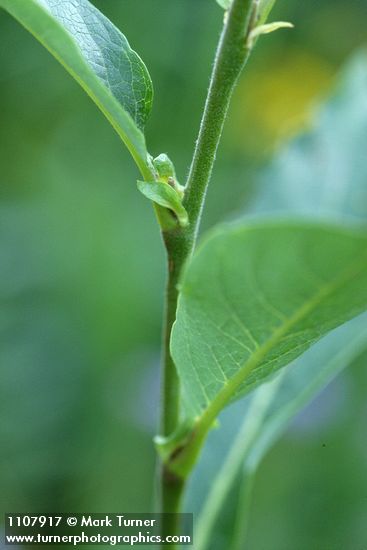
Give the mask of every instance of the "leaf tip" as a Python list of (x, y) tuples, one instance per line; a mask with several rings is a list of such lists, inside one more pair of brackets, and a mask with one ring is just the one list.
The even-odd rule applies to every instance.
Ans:
[(259, 25), (252, 29), (249, 34), (247, 44), (248, 48), (252, 48), (257, 38), (262, 35), (271, 33), (283, 28), (294, 28), (294, 24), (290, 22), (280, 21), (271, 23)]

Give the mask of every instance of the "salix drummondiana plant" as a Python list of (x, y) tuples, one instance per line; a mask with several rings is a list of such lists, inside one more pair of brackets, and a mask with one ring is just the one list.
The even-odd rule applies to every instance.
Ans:
[[(69, 72), (103, 112), (130, 152), (139, 170), (137, 189), (152, 202), (167, 254), (167, 286), (165, 300), (160, 431), (155, 440), (160, 462), (160, 510), (164, 512), (180, 512), (186, 483), (197, 462), (206, 439), (222, 410), (234, 401), (262, 386), (255, 394), (262, 404), (269, 389), (269, 378), (300, 356), (327, 333), (367, 309), (367, 232), (364, 226), (334, 222), (312, 221), (299, 218), (254, 218), (220, 226), (204, 237), (198, 249), (196, 243), (205, 197), (233, 90), (249, 56), (261, 35), (292, 25), (282, 22), (267, 22), (275, 0), (217, 0), (224, 10), (224, 20), (197, 140), (187, 180), (177, 176), (173, 160), (164, 153), (150, 153), (143, 133), (153, 102), (152, 82), (143, 62), (122, 33), (87, 0), (0, 0), (0, 5), (32, 33)], [(164, 533), (177, 533), (176, 516), (167, 516)], [(242, 436), (246, 438), (253, 428), (250, 418)], [(258, 420), (259, 407), (253, 413), (253, 419)], [(270, 393), (276, 391), (277, 378)], [(203, 538), (197, 544), (204, 549)]]

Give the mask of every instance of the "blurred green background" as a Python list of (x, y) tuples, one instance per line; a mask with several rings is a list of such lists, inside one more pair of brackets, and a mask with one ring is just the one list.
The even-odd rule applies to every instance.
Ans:
[[(136, 191), (137, 170), (117, 137), (97, 109), (60, 65), (23, 29), (5, 13), (0, 13), (0, 113), (0, 178), (0, 404), (0, 499), (2, 511), (148, 511), (152, 508), (155, 460), (152, 442), (157, 417), (161, 320), (165, 259), (150, 203)], [(203, 229), (239, 213), (253, 193), (261, 171), (281, 144), (306, 127), (313, 104), (328, 93), (342, 64), (366, 43), (367, 0), (311, 0), (307, 2), (280, 0), (272, 18), (293, 21), (295, 31), (280, 31), (261, 40), (236, 91), (208, 197)], [(363, 360), (357, 362), (300, 416), (268, 456), (259, 472), (251, 518), (249, 548), (256, 550), (362, 550), (367, 543), (365, 512), (367, 505), (366, 393), (367, 375)], [(223, 13), (213, 0), (98, 0), (94, 2), (127, 36), (147, 65), (155, 85), (155, 103), (147, 129), (148, 148), (155, 155), (165, 151), (174, 160), (180, 181), (187, 175)]]

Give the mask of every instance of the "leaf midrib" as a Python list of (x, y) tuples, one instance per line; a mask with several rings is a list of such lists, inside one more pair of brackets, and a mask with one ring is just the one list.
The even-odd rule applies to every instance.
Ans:
[(367, 257), (367, 250), (359, 260), (351, 264), (350, 268), (343, 271), (341, 275), (334, 280), (327, 283), (310, 299), (305, 302), (290, 318), (276, 329), (268, 340), (263, 343), (236, 373), (236, 374), (229, 379), (197, 420), (197, 433), (204, 435), (210, 428), (212, 423), (240, 386), (246, 379), (259, 365), (262, 361), (278, 343), (282, 337), (286, 335), (298, 322), (302, 320), (322, 303), (325, 299), (329, 297), (360, 273), (366, 265)]

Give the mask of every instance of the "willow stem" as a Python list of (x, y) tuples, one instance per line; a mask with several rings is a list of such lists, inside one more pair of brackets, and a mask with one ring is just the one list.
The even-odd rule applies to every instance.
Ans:
[(194, 247), (199, 227), (207, 189), (211, 176), (224, 124), (235, 85), (248, 57), (249, 51), (247, 45), (247, 38), (250, 31), (252, 16), (256, 0), (233, 0), (231, 7), (225, 18), (225, 24), (219, 41), (210, 85), (195, 151), (189, 174), (185, 191), (184, 205), (189, 215), (190, 223), (189, 232)]
[[(161, 435), (170, 435), (178, 425), (180, 404), (180, 388), (179, 381), (169, 346), (172, 328), (176, 315), (178, 294), (177, 285), (184, 265), (194, 250), (207, 188), (211, 176), (216, 154), (234, 87), (248, 57), (247, 38), (250, 31), (256, 0), (233, 0), (231, 7), (227, 14), (217, 49), (210, 85), (194, 154), (185, 190), (184, 205), (189, 215), (189, 225), (185, 228), (177, 228), (163, 233), (168, 259), (168, 279), (167, 286), (164, 331), (164, 346), (162, 396)], [(161, 468), (161, 508), (163, 512), (178, 511), (185, 482), (168, 471), (169, 463)]]

